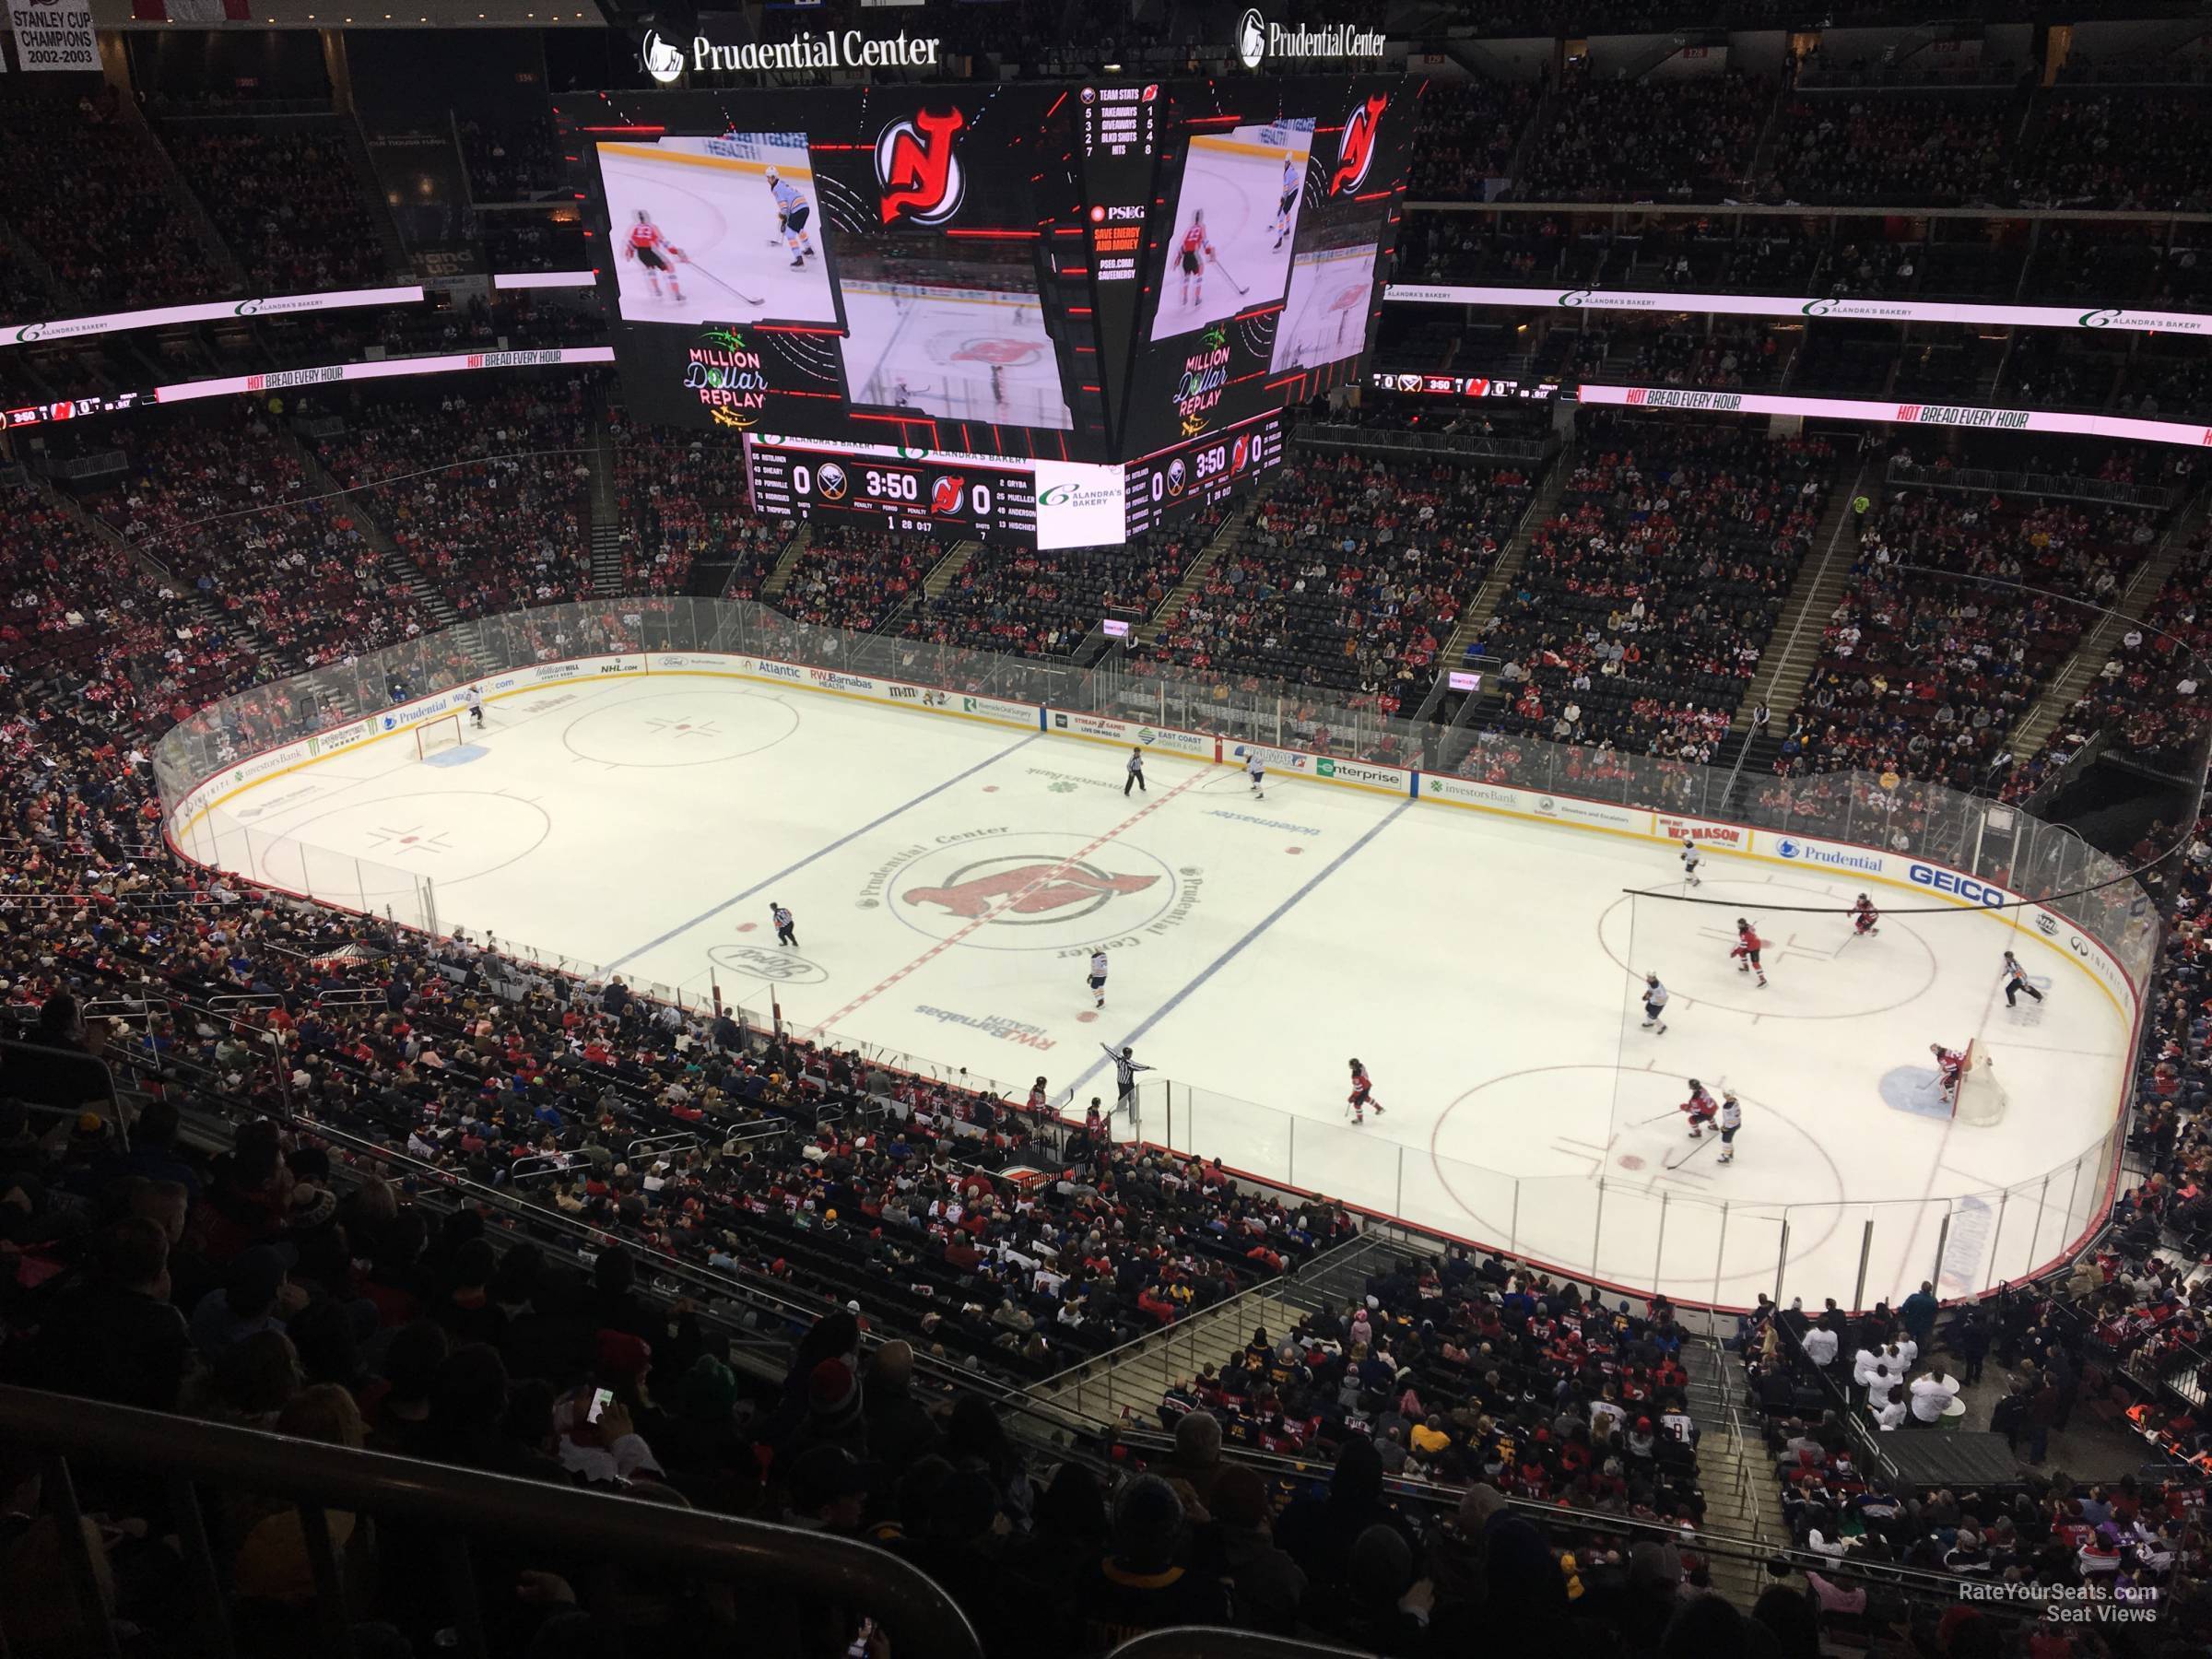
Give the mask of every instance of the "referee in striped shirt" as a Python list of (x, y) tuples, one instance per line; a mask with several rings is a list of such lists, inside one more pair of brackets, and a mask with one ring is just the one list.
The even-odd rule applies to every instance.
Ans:
[(1101, 1043), (1101, 1049), (1114, 1064), (1117, 1078), (1117, 1110), (1127, 1110), (1134, 1114), (1135, 1108), (1135, 1074), (1155, 1069), (1133, 1060), (1133, 1048), (1124, 1045), (1118, 1053), (1107, 1044)]

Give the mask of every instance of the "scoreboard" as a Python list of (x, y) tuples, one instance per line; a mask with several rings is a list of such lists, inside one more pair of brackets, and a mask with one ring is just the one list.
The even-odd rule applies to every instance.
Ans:
[(1129, 465), (1125, 471), (1126, 534), (1131, 539), (1194, 510), (1226, 499), (1280, 465), (1284, 457), (1285, 417), (1279, 412), (1260, 416), (1233, 429), (1195, 438)]
[(1038, 536), (1034, 477), (1024, 470), (973, 459), (915, 461), (853, 453), (800, 443), (747, 445), (747, 482), (751, 504), (757, 513), (861, 524), (900, 533), (1034, 544)]
[(626, 402), (647, 418), (744, 441), (754, 510), (924, 534), (1041, 542), (1077, 533), (1112, 542), (1256, 483), (1283, 460), (1282, 410), (1361, 379), (1405, 190), (1417, 98), (1402, 76), (1350, 71), (1224, 82), (1122, 80), (620, 92), (566, 99), (556, 105), (583, 206)]

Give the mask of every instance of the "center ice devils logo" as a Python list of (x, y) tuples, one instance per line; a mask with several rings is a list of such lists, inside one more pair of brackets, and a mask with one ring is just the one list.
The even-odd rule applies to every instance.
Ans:
[(1337, 163), (1330, 181), (1330, 194), (1355, 194), (1366, 181), (1373, 161), (1378, 127), (1388, 102), (1385, 94), (1370, 97), (1347, 120), (1339, 136)]
[(901, 896), (908, 904), (940, 904), (952, 915), (973, 921), (997, 910), (1001, 916), (1034, 916), (1085, 904), (1088, 914), (1120, 895), (1140, 892), (1156, 885), (1160, 877), (1115, 875), (1088, 863), (1023, 857), (984, 862), (958, 873), (961, 878), (947, 886), (910, 888)]
[(964, 199), (965, 177), (956, 151), (956, 139), (966, 124), (962, 112), (956, 109), (941, 112), (925, 111), (888, 124), (878, 136), (875, 147), (875, 167), (880, 193), (882, 223), (888, 225), (902, 218), (923, 226), (943, 225), (957, 214)]

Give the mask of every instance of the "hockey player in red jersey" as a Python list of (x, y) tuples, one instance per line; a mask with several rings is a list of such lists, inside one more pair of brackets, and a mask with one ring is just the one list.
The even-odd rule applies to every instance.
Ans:
[(1866, 894), (1861, 893), (1852, 912), (1854, 935), (1871, 935), (1878, 934), (1879, 912)]
[(1203, 209), (1194, 212), (1194, 223), (1182, 239), (1178, 251), (1177, 265), (1182, 276), (1182, 304), (1187, 308), (1203, 302), (1204, 263), (1216, 257), (1214, 249), (1206, 228)]
[(1678, 1109), (1688, 1115), (1689, 1122), (1688, 1134), (1691, 1138), (1701, 1138), (1706, 1125), (1713, 1123), (1719, 1105), (1699, 1079), (1691, 1078), (1689, 1082), (1690, 1097), (1679, 1105)]
[(1939, 1075), (1939, 1091), (1947, 1100), (1956, 1095), (1966, 1057), (1964, 1052), (1949, 1050), (1939, 1043), (1931, 1043), (1931, 1053), (1936, 1059)]
[(1386, 1111), (1371, 1095), (1371, 1080), (1367, 1070), (1356, 1056), (1349, 1061), (1351, 1089), (1347, 1101), (1356, 1123), (1364, 1123), (1364, 1111), (1370, 1107), (1380, 1116)]
[(1737, 921), (1738, 943), (1730, 952), (1731, 959), (1736, 960), (1739, 971), (1756, 973), (1758, 985), (1763, 988), (1768, 982), (1760, 961), (1764, 943), (1747, 918)]
[(645, 210), (639, 210), (629, 232), (624, 256), (640, 264), (644, 270), (653, 297), (660, 298), (662, 278), (665, 275), (671, 294), (680, 303), (683, 298), (674, 262), (683, 257), (681, 251), (671, 244)]

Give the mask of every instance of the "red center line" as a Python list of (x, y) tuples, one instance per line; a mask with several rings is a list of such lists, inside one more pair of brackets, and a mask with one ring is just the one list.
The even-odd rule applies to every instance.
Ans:
[(1041, 888), (1058, 878), (1062, 874), (1208, 775), (1203, 766), (1156, 801), (1150, 802), (1118, 825), (1095, 839), (1021, 888), (1007, 896), (999, 905), (979, 916), (876, 984), (813, 1029), (811, 1036), (817, 1039), (865, 1004), (907, 977)]

